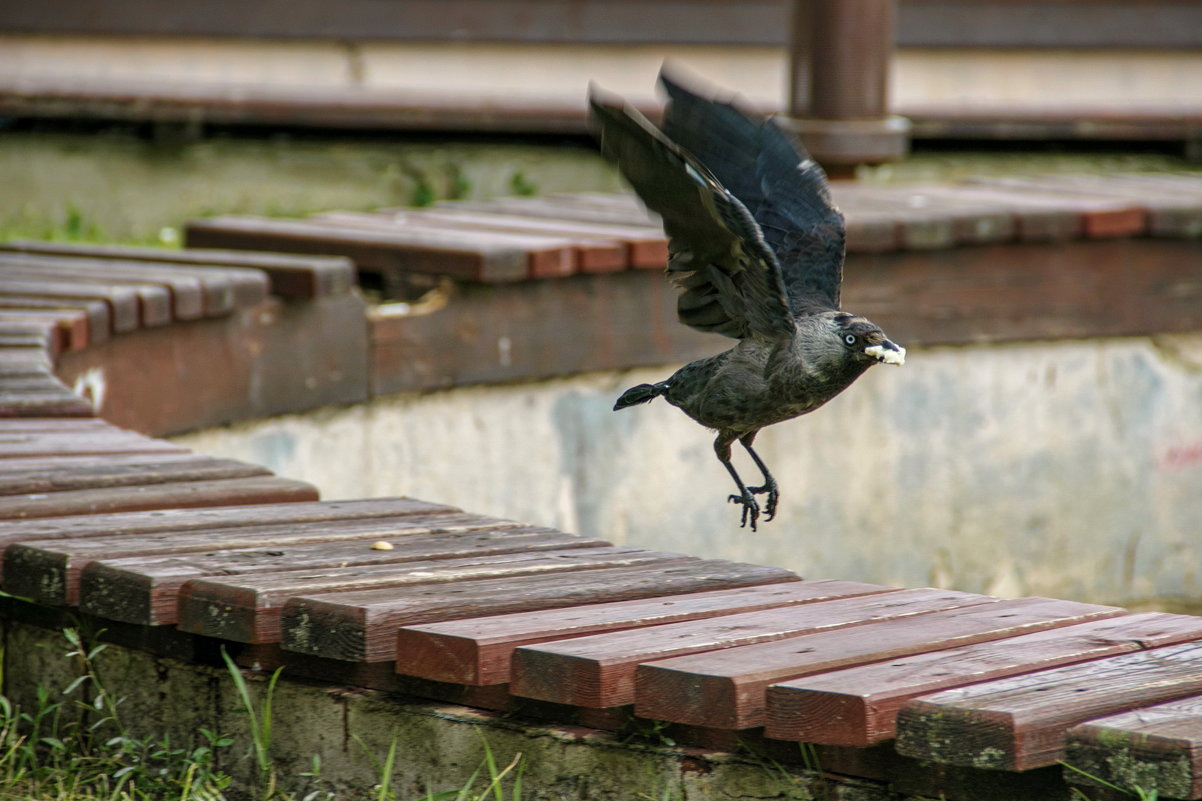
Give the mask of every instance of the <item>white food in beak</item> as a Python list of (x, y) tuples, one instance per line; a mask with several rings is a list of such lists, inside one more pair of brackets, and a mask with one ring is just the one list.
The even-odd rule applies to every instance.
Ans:
[(874, 345), (864, 349), (865, 353), (875, 358), (881, 363), (900, 365), (904, 364), (906, 352), (904, 347), (895, 345), (888, 347), (884, 345)]

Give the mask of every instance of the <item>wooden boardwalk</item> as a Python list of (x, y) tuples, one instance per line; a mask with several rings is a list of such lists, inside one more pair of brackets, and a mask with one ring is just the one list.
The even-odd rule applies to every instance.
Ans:
[[(240, 462), (210, 458), (94, 418), (91, 404), (54, 376), (57, 356), (146, 328), (190, 326), (282, 297), (297, 304), (350, 289), (351, 273), (345, 260), (258, 254), (216, 254), (24, 244), (0, 253), (0, 588), (13, 596), (9, 616), (43, 620), (50, 609), (93, 615), (118, 640), (179, 657), (217, 639), (250, 668), (288, 667), (288, 673), (616, 731), (660, 720), (677, 742), (796, 755), (798, 742), (813, 744), (827, 773), (876, 780), (896, 793), (958, 799), (1067, 797), (1066, 783), (1089, 784), (1069, 763), (1116, 784), (1157, 789), (1161, 798), (1202, 799), (1202, 618), (1042, 598), (1009, 599), (934, 588), (908, 589), (797, 575), (781, 569), (617, 545), (409, 498), (320, 501), (313, 487)], [(627, 197), (582, 196), (289, 222), (220, 220), (194, 225), (189, 234), (211, 244), (279, 246), (285, 235), (315, 251), (349, 241), (359, 269), (393, 265), (414, 247), (462, 278), (495, 280), (662, 266), (664, 242)], [(892, 214), (885, 189), (843, 188), (854, 248), (924, 248), (1047, 237), (1060, 241), (1131, 235), (1195, 237), (1202, 233), (1202, 182), (1163, 178), (1048, 179), (1050, 189), (996, 182), (910, 191), (914, 213)]]

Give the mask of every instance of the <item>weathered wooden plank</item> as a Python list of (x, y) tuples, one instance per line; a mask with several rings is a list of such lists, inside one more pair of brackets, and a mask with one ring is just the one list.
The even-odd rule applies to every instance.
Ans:
[[(68, 309), (10, 309), (0, 309), (0, 321), (7, 323), (22, 323), (56, 330), (55, 338), (61, 345), (51, 352), (57, 352), (63, 350), (80, 350), (89, 346), (92, 342), (86, 312), (81, 310), (75, 311)], [(7, 282), (2, 282), (7, 286), (12, 285)]]
[(671, 658), (641, 665), (636, 670), (636, 714), (642, 717), (717, 728), (740, 729), (764, 725), (766, 719), (765, 696), (767, 686), (800, 676), (917, 653), (994, 640), (1120, 614), (1117, 608), (1040, 598), (1023, 598), (940, 612), (777, 641)]
[(7, 314), (0, 309), (0, 341), (9, 346), (43, 346), (52, 357), (56, 357), (71, 346), (66, 333), (53, 322), (23, 320)]
[(1032, 200), (1031, 196), (1038, 198), (1037, 193), (1025, 194), (993, 187), (971, 184), (946, 184), (925, 183), (908, 187), (908, 191), (942, 207), (959, 204), (985, 209), (994, 209), (1009, 216), (1011, 221), (1010, 238), (1025, 242), (1059, 242), (1082, 235), (1084, 230), (1082, 215), (1077, 207), (1062, 200)]
[(0, 349), (0, 379), (9, 379), (15, 377), (52, 377), (53, 364), (49, 356), (44, 349), (36, 347), (8, 347)]
[[(7, 294), (87, 302), (96, 300), (106, 303), (110, 310), (111, 332), (120, 333), (137, 329), (140, 323), (139, 300), (135, 288), (124, 285), (115, 285), (99, 281), (65, 281), (51, 275), (40, 275), (32, 278), (5, 273), (0, 276), (0, 288)], [(2, 316), (7, 319), (15, 319), (10, 312)]]
[[(896, 187), (881, 187), (846, 181), (832, 182), (831, 189), (833, 199), (846, 218), (848, 227), (855, 231), (859, 217), (869, 220), (877, 225), (890, 224), (894, 225), (896, 246), (907, 250), (926, 250), (952, 247), (957, 241), (957, 223), (948, 209), (936, 209), (907, 202), (913, 198)], [(859, 245), (859, 239), (853, 236), (849, 245)], [(961, 218), (970, 215), (969, 210), (958, 213)]]
[(524, 232), (483, 226), (449, 224), (428, 218), (418, 218), (406, 213), (378, 213), (328, 212), (311, 216), (312, 221), (327, 225), (360, 227), (370, 230), (390, 231), (427, 237), (437, 234), (454, 243), (476, 242), (509, 246), (523, 250), (527, 255), (527, 278), (543, 278), (560, 277), (578, 272), (606, 272), (624, 268), (625, 251), (617, 242), (557, 233)]
[(803, 606), (768, 609), (735, 614), (716, 619), (694, 620), (600, 634), (518, 648), (513, 654), (511, 693), (557, 703), (596, 708), (624, 706), (635, 702), (635, 674), (638, 664), (683, 655), (777, 640), (956, 608), (995, 603), (997, 598), (948, 590), (921, 589), (826, 601)]
[(865, 747), (894, 737), (897, 711), (908, 699), (951, 687), (1162, 645), (1202, 638), (1202, 617), (1159, 613), (1144, 613), (1079, 624), (985, 643), (920, 654), (800, 678), (768, 687), (765, 734), (771, 738), (835, 745)]
[[(271, 527), (280, 536), (300, 524), (324, 521), (439, 514), (458, 512), (458, 508), (401, 497), (319, 502), (255, 505), (186, 509), (163, 509), (151, 511), (98, 514), (83, 518), (0, 521), (0, 553), (11, 544), (24, 541), (68, 539), (82, 541), (90, 538), (110, 536), (139, 536), (147, 546), (153, 538), (169, 539), (214, 529), (250, 529), (257, 526)], [(245, 547), (266, 544), (261, 541)]]
[(71, 312), (84, 315), (87, 322), (87, 335), (89, 343), (93, 344), (106, 341), (112, 329), (112, 316), (108, 304), (100, 300), (56, 298), (17, 294), (11, 294), (5, 291), (4, 282), (0, 281), (0, 308), (12, 310), (20, 309), (60, 311)]
[(1147, 227), (1147, 213), (1141, 205), (1126, 200), (1078, 192), (1051, 192), (1045, 187), (1028, 183), (1022, 178), (982, 177), (966, 179), (966, 183), (984, 186), (1003, 193), (1012, 193), (1021, 199), (1021, 204), (1039, 207), (1055, 207), (1059, 205), (1080, 215), (1082, 232), (1086, 237), (1095, 238), (1134, 236), (1144, 233)]
[(459, 209), (520, 215), (536, 218), (577, 221), (601, 224), (660, 226), (659, 218), (639, 205), (602, 207), (592, 203), (573, 203), (568, 195), (553, 197), (508, 197), (494, 198), (482, 201), (453, 201), (439, 204), (439, 208)]
[(405, 215), (415, 222), (428, 221), (450, 226), (532, 233), (539, 233), (619, 242), (625, 251), (625, 265), (638, 268), (665, 268), (667, 263), (667, 239), (660, 225), (605, 224), (582, 221), (532, 217), (514, 213), (492, 212), (444, 207), (436, 207), (432, 209), (412, 212)]
[(102, 244), (65, 243), (17, 240), (0, 244), (0, 250), (105, 258), (126, 261), (147, 261), (220, 268), (236, 275), (234, 294), (240, 305), (253, 305), (248, 288), (251, 282), (250, 275), (243, 277), (242, 273), (263, 273), (269, 277), (271, 294), (291, 299), (309, 299), (347, 293), (355, 283), (354, 266), (348, 259), (337, 257), (318, 257), (279, 253), (192, 249), (182, 250)]
[[(183, 481), (200, 481), (214, 479), (269, 475), (270, 471), (260, 466), (228, 459), (217, 459), (197, 454), (168, 452), (160, 455), (167, 458), (155, 458), (159, 454), (121, 454), (98, 457), (90, 463), (65, 464), (60, 459), (58, 465), (35, 467), (26, 459), (0, 459), (0, 496), (68, 491), (72, 490), (138, 486)], [(15, 467), (10, 462), (19, 462)]]
[(260, 476), (247, 478), (165, 483), (147, 486), (103, 488), (39, 494), (0, 497), (0, 519), (8, 520), (41, 517), (88, 515), (111, 512), (194, 507), (273, 503), (316, 500), (318, 496), (316, 488), (304, 482), (272, 476)]
[[(21, 594), (51, 605), (76, 603), (80, 573), (94, 561), (127, 557), (187, 559), (195, 555), (255, 549), (285, 553), (296, 547), (307, 544), (329, 545), (336, 542), (386, 540), (395, 543), (396, 539), (424, 535), (517, 527), (513, 522), (465, 514), (402, 514), (398, 516), (377, 516), (343, 519), (329, 518), (282, 523), (205, 528), (198, 531), (168, 529), (131, 535), (73, 537), (66, 539), (21, 539), (10, 544), (4, 555), (6, 577)], [(6, 539), (0, 533), (0, 545)]]
[[(93, 431), (111, 428), (112, 424), (98, 418), (86, 419), (76, 419), (52, 417), (42, 418), (6, 418), (0, 417), (0, 433), (15, 432), (19, 433), (42, 432), (76, 432)], [(21, 463), (17, 460), (5, 460), (0, 466), (0, 471), (7, 469), (21, 469), (12, 467)]]
[[(387, 231), (325, 225), (319, 222), (226, 216), (188, 222), (185, 233), (188, 247), (224, 247), (342, 255), (352, 260), (359, 270), (387, 273), (395, 271), (432, 274), (485, 282), (521, 280), (529, 276), (529, 262), (526, 250), (492, 240), (488, 243), (478, 236), (466, 242), (435, 232)], [(562, 259), (571, 255), (562, 250)]]
[(25, 458), (35, 456), (80, 455), (86, 454), (187, 452), (186, 448), (129, 431), (112, 427), (107, 430), (83, 432), (10, 432), (0, 433), (0, 458)]
[[(0, 254), (0, 273), (6, 281), (11, 278), (16, 282), (30, 281), (63, 282), (82, 288), (86, 286), (120, 287), (130, 289), (137, 298), (139, 323), (143, 328), (169, 324), (174, 319), (172, 289), (160, 283), (141, 279), (131, 279), (127, 276), (108, 276), (96, 271), (70, 266), (71, 259), (38, 258), (21, 254)], [(188, 292), (190, 298), (196, 297)]]
[(890, 592), (897, 588), (840, 580), (812, 580), (648, 599), (596, 604), (570, 608), (508, 614), (403, 627), (398, 634), (397, 648), (405, 674), (437, 681), (479, 685), (507, 683), (510, 679), (510, 657), (516, 647), (604, 632), (721, 616), (767, 608), (779, 608), (836, 598)]
[(1065, 757), (1066, 729), (1089, 719), (1202, 692), (1202, 642), (1190, 642), (1030, 673), (949, 690), (908, 701), (899, 712), (897, 722), (897, 747), (901, 753), (926, 760), (1003, 770), (1026, 770), (1056, 763)]
[(1062, 193), (1082, 193), (1097, 197), (1108, 197), (1124, 200), (1138, 205), (1144, 209), (1147, 215), (1148, 232), (1155, 236), (1192, 238), (1202, 236), (1202, 182), (1192, 181), (1187, 188), (1160, 181), (1129, 180), (1126, 175), (1050, 174), (1023, 178), (1025, 183)]
[[(519, 527), (427, 535), (406, 532), (403, 537), (386, 540), (393, 548), (384, 551), (372, 547), (380, 533), (363, 533), (363, 539), (330, 541), (244, 549), (231, 549), (165, 556), (139, 556), (90, 562), (78, 578), (78, 602), (82, 610), (105, 618), (149, 625), (171, 624), (177, 621), (179, 590), (190, 578), (239, 575), (284, 571), (320, 570), (421, 560), (462, 558), (517, 552), (527, 553), (607, 545), (604, 541), (579, 537), (548, 529)], [(71, 577), (68, 573), (66, 580), (69, 599)]]
[(783, 569), (714, 560), (697, 560), (690, 563), (590, 570), (574, 573), (505, 579), (457, 581), (453, 586), (435, 585), (296, 597), (286, 602), (281, 620), (282, 644), (286, 649), (339, 659), (377, 661), (396, 658), (397, 631), (401, 626), (478, 616), (482, 613), (503, 614), (643, 598), (662, 597), (706, 590), (765, 585), (797, 580), (796, 575)]
[(599, 547), (401, 563), (249, 575), (235, 578), (191, 579), (180, 589), (178, 627), (185, 631), (244, 642), (274, 642), (280, 639), (280, 612), (285, 602), (294, 596), (341, 592), (345, 593), (383, 588), (560, 573), (579, 575), (598, 569), (646, 564), (673, 564), (697, 560), (693, 557), (629, 547), (607, 545)]
[(1123, 788), (1136, 789), (1160, 798), (1185, 799), (1202, 799), (1202, 694), (1084, 722), (1068, 730), (1064, 776), (1067, 783), (1097, 786), (1092, 777)]
[(76, 395), (64, 386), (42, 390), (19, 389), (15, 390), (0, 387), (0, 416), (9, 417), (35, 417), (58, 416), (78, 418), (94, 416), (95, 412), (90, 402)]

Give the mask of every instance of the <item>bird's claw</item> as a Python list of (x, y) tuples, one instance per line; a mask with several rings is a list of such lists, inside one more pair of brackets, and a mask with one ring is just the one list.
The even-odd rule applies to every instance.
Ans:
[(751, 493), (756, 494), (767, 494), (767, 502), (764, 510), (765, 518), (765, 522), (772, 520), (775, 516), (777, 509), (779, 498), (779, 491), (775, 480), (770, 480), (762, 486), (748, 488)]
[(757, 523), (760, 513), (760, 509), (759, 505), (750, 489), (745, 489), (741, 495), (733, 494), (729, 496), (729, 502), (742, 505), (741, 527), (750, 527), (753, 532), (757, 530)]

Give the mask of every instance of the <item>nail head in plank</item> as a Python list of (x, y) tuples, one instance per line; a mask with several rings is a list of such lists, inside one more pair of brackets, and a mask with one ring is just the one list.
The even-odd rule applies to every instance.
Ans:
[(919, 589), (825, 601), (808, 605), (760, 610), (701, 620), (686, 621), (594, 635), (519, 648), (513, 653), (511, 692), (516, 695), (570, 705), (597, 708), (624, 706), (635, 702), (635, 674), (638, 664), (683, 655), (796, 637), (814, 633), (967, 606), (994, 603), (993, 597), (949, 590)]
[[(286, 649), (339, 659), (375, 661), (396, 658), (397, 629), (402, 626), (479, 616), (484, 611), (497, 615), (634, 599), (660, 597), (710, 590), (780, 583), (799, 580), (796, 575), (783, 569), (715, 560), (702, 560), (679, 564), (591, 570), (578, 573), (495, 580), (457, 581), (453, 587), (442, 585), (296, 597), (285, 603), (282, 620), (283, 645)], [(398, 670), (406, 670), (399, 659)]]
[[(348, 593), (376, 589), (529, 576), (540, 576), (560, 573), (581, 576), (598, 569), (645, 564), (673, 564), (697, 560), (693, 557), (619, 546), (502, 555), (309, 571), (292, 571), (224, 579), (193, 579), (185, 583), (179, 594), (178, 627), (182, 630), (213, 637), (253, 643), (274, 642), (280, 639), (280, 612), (284, 604), (293, 596), (329, 593)], [(389, 643), (395, 650), (395, 630)]]
[(0, 497), (0, 520), (86, 515), (108, 512), (248, 504), (279, 503), (317, 500), (318, 494), (316, 488), (304, 482), (272, 476), (167, 483), (147, 486), (92, 489), (40, 494)]
[(1189, 642), (971, 685), (912, 700), (903, 705), (897, 719), (897, 746), (900, 753), (926, 760), (994, 769), (1020, 771), (1053, 764), (1063, 759), (1067, 729), (1086, 720), (1202, 692), (1202, 642)]
[(643, 717), (718, 728), (739, 729), (765, 725), (766, 687), (795, 677), (917, 653), (1004, 638), (1122, 613), (1117, 608), (1040, 598), (1025, 598), (984, 604), (771, 642), (678, 657), (640, 665), (636, 672), (636, 714)]
[(280, 253), (201, 249), (171, 250), (130, 246), (42, 242), (20, 240), (0, 244), (0, 248), (28, 252), (172, 263), (219, 269), (239, 273), (253, 271), (265, 273), (269, 277), (271, 294), (290, 299), (312, 299), (325, 296), (345, 294), (355, 285), (354, 266), (348, 259), (337, 257), (319, 257)]
[(425, 535), (409, 534), (392, 540), (393, 550), (375, 550), (370, 546), (381, 536), (379, 532), (364, 532), (359, 540), (326, 541), (283, 546), (220, 550), (201, 553), (127, 557), (87, 563), (78, 577), (80, 609), (104, 618), (148, 625), (163, 625), (177, 622), (179, 589), (188, 581), (197, 577), (230, 576), (291, 570), (295, 571), (433, 559), (463, 558), (521, 551), (525, 553), (554, 549), (595, 547), (608, 544), (547, 529), (521, 527)]
[(519, 646), (604, 632), (727, 615), (742, 612), (802, 604), (842, 597), (890, 592), (896, 588), (850, 581), (815, 580), (643, 599), (451, 621), (404, 627), (398, 633), (397, 653), (404, 655), (402, 666), (406, 674), (437, 681), (479, 685), (506, 683), (510, 680), (510, 656)]
[(413, 536), (517, 527), (513, 522), (465, 514), (412, 515), (316, 520), (207, 528), (197, 531), (168, 529), (161, 531), (48, 540), (26, 539), (12, 543), (5, 553), (5, 563), (12, 557), (17, 563), (6, 567), (6, 574), (16, 586), (35, 584), (41, 588), (57, 587), (56, 595), (43, 588), (38, 598), (45, 604), (74, 604), (80, 573), (93, 561), (121, 557), (166, 558), (258, 548), (286, 552), (305, 544), (327, 545), (344, 541), (387, 539), (393, 541)]
[(1095, 779), (1126, 788), (1139, 788), (1146, 794), (1156, 793), (1159, 798), (1202, 799), (1202, 694), (1084, 722), (1069, 729), (1064, 772), (1066, 783), (1099, 786)]
[(765, 734), (771, 738), (834, 745), (865, 747), (895, 737), (897, 713), (904, 702), (916, 697), (948, 688), (1161, 645), (1202, 638), (1202, 618), (1164, 613), (1144, 613), (1094, 621), (995, 641), (920, 654), (808, 676), (768, 687)]

